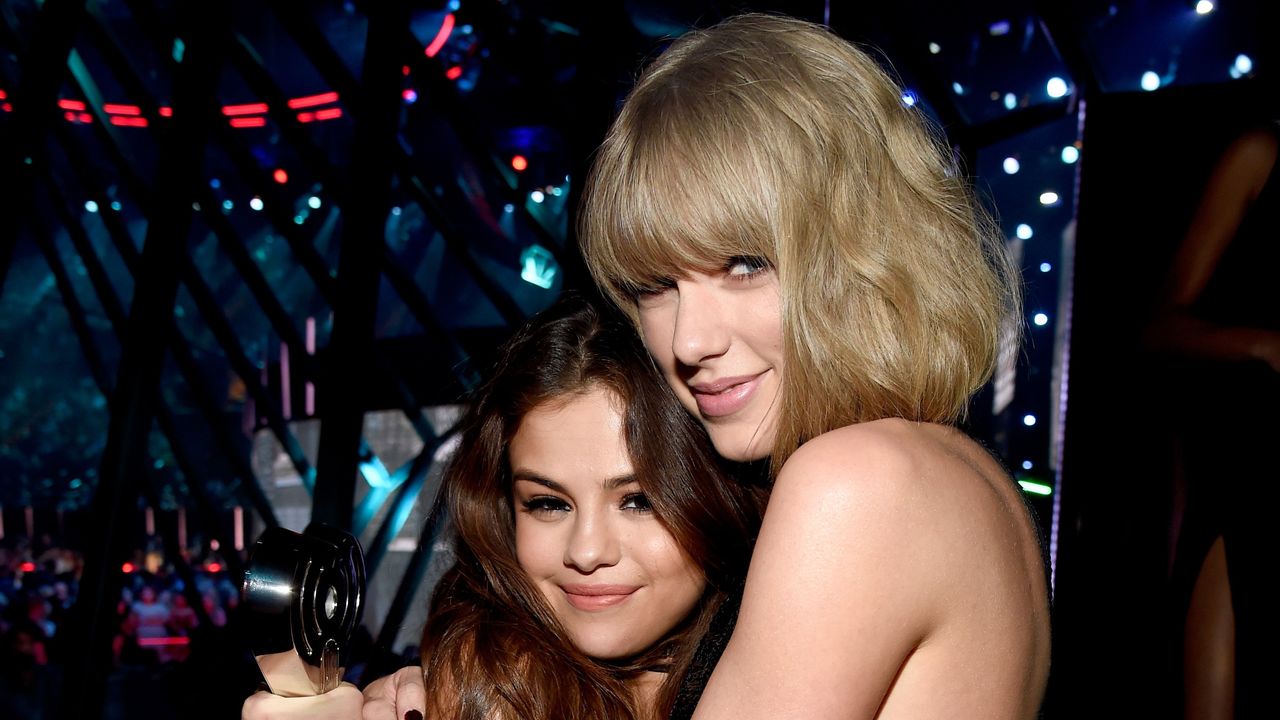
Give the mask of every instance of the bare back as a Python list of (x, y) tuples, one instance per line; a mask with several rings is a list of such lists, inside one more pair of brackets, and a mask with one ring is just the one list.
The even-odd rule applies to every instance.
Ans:
[(807, 443), (784, 465), (771, 500), (749, 574), (739, 623), (699, 705), (695, 718), (1029, 718), (1035, 715), (1044, 692), (1049, 662), (1048, 590), (1034, 525), (1013, 482), (981, 447), (951, 427), (887, 420), (841, 428)]

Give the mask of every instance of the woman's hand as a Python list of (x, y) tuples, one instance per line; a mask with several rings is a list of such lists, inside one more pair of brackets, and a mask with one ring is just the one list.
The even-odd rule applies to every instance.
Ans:
[(424, 684), (421, 667), (410, 666), (401, 669), (392, 675), (380, 678), (369, 685), (364, 692), (363, 720), (422, 720), (426, 705)]
[(287, 720), (294, 718), (301, 720), (360, 720), (362, 716), (363, 696), (353, 684), (343, 682), (338, 688), (318, 696), (300, 697), (281, 697), (262, 690), (249, 697), (242, 706), (242, 720)]

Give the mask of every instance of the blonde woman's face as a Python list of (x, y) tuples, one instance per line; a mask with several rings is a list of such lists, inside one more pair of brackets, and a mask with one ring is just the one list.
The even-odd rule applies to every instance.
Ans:
[(518, 562), (544, 596), (576, 646), (590, 657), (615, 660), (641, 653), (665, 637), (694, 609), (705, 588), (704, 574), (657, 519), (635, 478), (624, 438), (624, 422), (616, 396), (601, 388), (539, 406), (524, 416), (508, 448), (512, 476), (516, 547)]
[(694, 270), (642, 293), (638, 299), (640, 326), (645, 343), (684, 406), (703, 422), (717, 451), (726, 458), (739, 461), (765, 458), (773, 448), (780, 402), (783, 362), (780, 298), (776, 273), (763, 259), (738, 257), (722, 270), (708, 273)]

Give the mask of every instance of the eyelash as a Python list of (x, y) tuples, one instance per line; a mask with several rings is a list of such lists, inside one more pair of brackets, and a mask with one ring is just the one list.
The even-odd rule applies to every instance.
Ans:
[[(733, 281), (742, 282), (748, 281), (756, 278), (763, 273), (772, 269), (772, 264), (765, 258), (757, 256), (733, 256), (726, 262), (722, 271), (726, 277)], [(651, 285), (639, 287), (634, 290), (634, 294), (638, 298), (654, 297), (676, 287), (675, 279), (662, 278), (657, 280)], [(746, 265), (746, 272), (734, 273), (733, 269), (740, 265)]]
[[(567, 512), (572, 509), (569, 504), (560, 498), (552, 496), (536, 496), (521, 502), (524, 511), (533, 514), (545, 514), (563, 512)], [(621, 510), (639, 513), (650, 513), (653, 509), (646, 495), (642, 493), (632, 493), (622, 498), (620, 505)]]
[[(772, 268), (768, 260), (762, 257), (754, 256), (736, 256), (729, 259), (725, 267), (725, 276), (737, 281), (745, 281), (756, 277)], [(733, 273), (733, 269), (740, 265), (747, 265), (747, 273)]]
[(566, 512), (570, 509), (569, 504), (559, 498), (552, 496), (535, 496), (521, 503), (525, 511), (531, 514), (546, 514), (558, 512)]

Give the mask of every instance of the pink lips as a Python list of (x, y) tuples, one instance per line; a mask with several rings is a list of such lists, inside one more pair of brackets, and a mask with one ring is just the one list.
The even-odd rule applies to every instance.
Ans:
[(640, 587), (627, 585), (583, 584), (561, 585), (569, 603), (577, 609), (590, 612), (600, 611), (617, 606), (627, 601), (630, 597)]
[(753, 375), (724, 378), (712, 382), (691, 384), (690, 388), (701, 414), (706, 417), (720, 417), (730, 415), (737, 412), (747, 404), (759, 385), (759, 381), (764, 373)]

